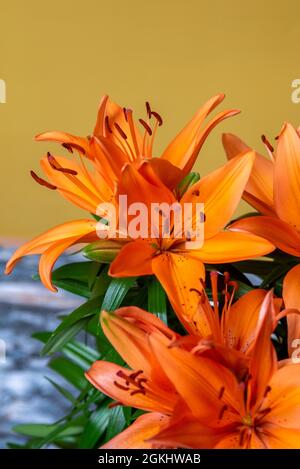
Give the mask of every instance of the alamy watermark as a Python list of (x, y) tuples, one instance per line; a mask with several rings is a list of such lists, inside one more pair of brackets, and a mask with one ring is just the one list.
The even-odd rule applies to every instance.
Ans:
[(292, 352), (291, 356), (291, 359), (293, 363), (300, 363), (300, 339), (298, 338), (299, 339), (294, 339), (291, 344), (291, 348), (296, 349)]
[(188, 202), (184, 203), (174, 202), (171, 204), (165, 202), (161, 203), (152, 202), (149, 205), (139, 202), (128, 204), (127, 195), (119, 195), (117, 207), (111, 203), (100, 203), (97, 209), (97, 215), (101, 218), (97, 225), (97, 234), (100, 239), (112, 238), (151, 239), (155, 240), (162, 239), (182, 240), (185, 244), (185, 249), (198, 249), (203, 246), (204, 238), (204, 226), (205, 222), (204, 203), (192, 203)]
[(0, 103), (4, 104), (5, 102), (6, 104), (6, 82), (2, 79), (0, 79)]
[(300, 103), (300, 78), (299, 78), (292, 80), (291, 86), (293, 90), (291, 94), (291, 101), (295, 104), (296, 104)]

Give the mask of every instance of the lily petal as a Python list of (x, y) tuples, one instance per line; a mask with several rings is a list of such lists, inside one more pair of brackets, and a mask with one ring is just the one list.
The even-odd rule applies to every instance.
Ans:
[(113, 277), (126, 277), (142, 275), (150, 275), (153, 273), (152, 268), (152, 258), (156, 251), (151, 242), (147, 240), (137, 239), (122, 247), (118, 255), (110, 265), (109, 274)]
[(300, 189), (300, 140), (298, 134), (291, 124), (287, 123), (284, 126), (279, 137), (276, 153), (276, 157), (274, 179), (274, 197), (277, 214), (283, 220), (298, 230), (300, 230), (300, 213), (299, 209)]
[(271, 378), (277, 369), (277, 360), (275, 350), (271, 341), (271, 335), (273, 331), (273, 319), (275, 315), (275, 310), (273, 300), (273, 292), (269, 291), (266, 295), (261, 306), (257, 323), (257, 332), (252, 350), (249, 372), (251, 379), (250, 383), (251, 389), (250, 403), (256, 408), (260, 406)]
[[(186, 351), (175, 346), (168, 347), (160, 338), (157, 334), (151, 334), (149, 339), (152, 347), (160, 362), (162, 367), (179, 394), (186, 403), (195, 417), (199, 419), (200, 423), (207, 424), (208, 421), (211, 426), (222, 426), (222, 422), (230, 423), (236, 420), (236, 415), (232, 414), (234, 409), (243, 409), (243, 402), (242, 391), (234, 375), (227, 369), (215, 361), (202, 357), (200, 359), (192, 353)], [(223, 422), (220, 413), (225, 404), (227, 409), (226, 418)], [(222, 399), (220, 399), (220, 390), (222, 390)]]
[(197, 306), (200, 300), (199, 294), (203, 288), (201, 283), (205, 278), (205, 269), (202, 262), (189, 256), (189, 253), (178, 253), (166, 252), (154, 257), (152, 263), (152, 270), (162, 285), (166, 292), (174, 310), (182, 323), (189, 332), (194, 333), (206, 334), (210, 331), (209, 326), (204, 320), (203, 316), (199, 314)]
[[(287, 274), (284, 279), (283, 284), (283, 298), (286, 308), (296, 309), (300, 311), (300, 264), (291, 269)], [(300, 315), (292, 313), (287, 316), (288, 328), (288, 339), (289, 357), (295, 349), (292, 346), (292, 342), (296, 339), (300, 339)]]
[(78, 220), (62, 224), (55, 227), (21, 246), (12, 256), (7, 263), (5, 273), (9, 274), (20, 259), (24, 256), (34, 254), (41, 254), (39, 270), (42, 281), (47, 288), (53, 291), (58, 291), (52, 284), (51, 279), (51, 273), (54, 263), (62, 252), (75, 243), (92, 241), (97, 239), (96, 230), (96, 221), (87, 219), (82, 220)]
[(261, 436), (266, 444), (267, 448), (272, 449), (300, 449), (300, 430), (296, 428), (285, 428), (278, 425), (264, 424), (263, 432)]
[(291, 226), (278, 218), (266, 216), (254, 216), (241, 219), (231, 224), (229, 228), (231, 231), (244, 232), (249, 232), (266, 239), (275, 246), (283, 251), (295, 256), (300, 256), (300, 234)]
[[(203, 134), (201, 127), (206, 117), (224, 98), (224, 94), (218, 94), (207, 101), (197, 112), (192, 119), (181, 131), (169, 145), (162, 154), (162, 158), (167, 160), (184, 171), (186, 175), (191, 170), (199, 151), (205, 139), (202, 138)], [(223, 119), (227, 116), (224, 114)], [(233, 111), (227, 111), (230, 113)]]
[(160, 413), (155, 412), (142, 415), (136, 419), (134, 423), (127, 428), (101, 447), (100, 449), (149, 449), (153, 448), (153, 444), (149, 440), (160, 431), (169, 421), (169, 417)]
[(154, 391), (151, 386), (151, 382), (147, 381), (147, 385), (145, 388), (145, 393), (139, 392), (134, 393), (129, 390), (126, 390), (126, 385), (125, 380), (121, 380), (118, 374), (123, 373), (127, 376), (139, 370), (133, 370), (105, 361), (96, 361), (85, 374), (88, 381), (95, 387), (102, 392), (123, 405), (150, 411), (160, 412), (166, 414), (171, 413), (175, 403), (176, 396), (162, 390)]
[[(137, 325), (121, 317), (117, 314), (108, 313), (103, 311), (101, 315), (101, 324), (105, 335), (124, 360), (132, 369), (143, 370), (146, 376), (151, 376), (153, 382), (159, 387), (166, 389), (170, 392), (174, 391), (168, 379), (167, 379), (153, 353), (148, 341), (148, 336), (149, 332), (144, 331)], [(163, 335), (160, 329), (156, 329), (157, 332)], [(142, 309), (138, 312), (142, 313)]]
[(219, 232), (227, 224), (241, 199), (245, 187), (250, 175), (254, 159), (254, 153), (250, 152), (246, 154), (235, 158), (220, 168), (212, 172), (190, 187), (181, 200), (182, 204), (187, 203), (204, 203), (205, 224), (204, 225), (204, 235), (205, 239), (209, 239)]
[(89, 139), (82, 137), (78, 137), (68, 133), (60, 131), (49, 131), (36, 135), (35, 138), (36, 141), (50, 141), (58, 143), (65, 144), (70, 147), (78, 150), (89, 158), (93, 160), (93, 154), (92, 156), (89, 150)]
[(167, 160), (160, 158), (151, 158), (148, 162), (160, 179), (167, 187), (171, 189), (175, 188), (178, 183), (184, 178), (184, 172), (179, 168), (175, 166)]
[[(245, 191), (244, 198), (259, 211), (267, 215), (274, 214), (275, 210), (273, 200), (273, 182), (274, 164), (266, 158), (255, 151), (255, 159), (250, 177), (246, 186)], [(241, 153), (252, 150), (251, 148), (235, 135), (228, 133), (222, 135), (223, 145), (228, 159), (230, 160)]]
[(271, 243), (263, 238), (254, 235), (250, 233), (242, 233), (230, 231), (222, 232), (210, 239), (206, 240), (202, 248), (198, 250), (194, 249), (190, 251), (190, 256), (199, 259), (205, 263), (212, 263), (233, 262), (262, 256), (272, 251), (274, 247)]
[(128, 206), (136, 202), (145, 204), (148, 209), (150, 209), (152, 203), (161, 203), (165, 202), (171, 204), (176, 201), (176, 200), (173, 194), (162, 182), (152, 169), (148, 162), (144, 161), (138, 169), (133, 165), (127, 164), (123, 170), (121, 180), (119, 181), (118, 192), (121, 195), (127, 195), (128, 201)]
[(300, 369), (299, 364), (294, 363), (280, 368), (274, 375), (269, 384), (271, 388), (267, 396), (265, 404), (266, 408), (272, 408), (269, 414), (267, 420), (276, 425), (288, 428), (299, 429), (300, 409)]
[(228, 346), (244, 353), (248, 351), (255, 338), (255, 335), (257, 331), (257, 324), (260, 311), (263, 301), (266, 295), (266, 291), (261, 289), (256, 289), (245, 294), (232, 304), (227, 313), (224, 323), (224, 333), (227, 345)]
[(215, 447), (226, 434), (227, 436), (230, 430), (227, 428), (211, 428), (206, 425), (201, 424), (200, 422), (191, 415), (186, 415), (188, 416), (174, 418), (169, 421), (160, 432), (149, 439), (152, 443), (165, 447), (186, 448), (207, 449)]

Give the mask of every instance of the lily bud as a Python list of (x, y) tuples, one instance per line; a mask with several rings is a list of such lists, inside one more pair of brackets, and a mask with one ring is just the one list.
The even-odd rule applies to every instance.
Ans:
[(89, 259), (102, 263), (109, 263), (113, 261), (118, 254), (122, 247), (124, 243), (116, 241), (108, 240), (100, 240), (86, 246), (83, 250), (83, 255)]

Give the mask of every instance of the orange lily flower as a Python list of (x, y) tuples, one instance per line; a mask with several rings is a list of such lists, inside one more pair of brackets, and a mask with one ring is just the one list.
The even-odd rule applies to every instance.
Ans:
[[(201, 448), (205, 440), (205, 447), (216, 448), (266, 448), (300, 448), (300, 427), (299, 423), (300, 409), (300, 377), (298, 365), (293, 364), (279, 368), (273, 346), (270, 339), (273, 327), (272, 317), (275, 313), (269, 314), (272, 307), (272, 291), (266, 297), (262, 306), (258, 320), (260, 328), (255, 340), (248, 373), (240, 383), (232, 381), (222, 368), (216, 369), (216, 363), (211, 361), (209, 370), (215, 373), (211, 376), (207, 374), (208, 360), (194, 353), (175, 347), (168, 347), (154, 334), (150, 336), (150, 341), (164, 371), (189, 409), (182, 416), (174, 415), (158, 435), (150, 438), (150, 442), (159, 445), (175, 447)], [(209, 442), (202, 438), (206, 435), (212, 435)], [(208, 433), (204, 432), (208, 426)]]
[[(202, 248), (190, 249), (186, 245), (187, 237), (186, 233), (181, 239), (172, 234), (168, 237), (164, 237), (158, 227), (159, 233), (156, 238), (139, 238), (126, 243), (110, 266), (109, 274), (114, 277), (123, 277), (154, 274), (160, 281), (167, 293), (173, 307), (183, 324), (190, 328), (190, 318), (194, 313), (194, 300), (191, 296), (189, 290), (202, 288), (200, 281), (205, 279), (205, 270), (204, 263), (214, 263), (231, 262), (263, 255), (273, 250), (273, 245), (265, 239), (251, 234), (222, 231), (230, 219), (241, 197), (250, 174), (254, 157), (251, 152), (229, 162), (224, 166), (208, 175), (188, 189), (179, 202), (183, 208), (185, 203), (195, 204), (199, 202), (204, 202), (204, 242)], [(129, 205), (135, 202), (141, 202), (150, 209), (152, 202), (167, 202), (170, 206), (177, 201), (175, 196), (167, 187), (163, 185), (147, 162), (144, 162), (138, 170), (133, 165), (127, 165), (123, 170), (119, 188), (119, 194), (127, 195)]]
[(257, 330), (247, 372), (239, 379), (227, 368), (215, 360), (200, 355), (197, 347), (190, 348), (187, 341), (182, 340), (156, 317), (137, 308), (122, 308), (113, 314), (103, 313), (101, 321), (104, 332), (123, 359), (128, 362), (130, 369), (106, 362), (95, 362), (86, 374), (87, 379), (98, 389), (116, 400), (119, 404), (132, 406), (151, 412), (144, 415), (123, 432), (104, 445), (104, 448), (137, 448), (158, 447), (217, 448), (300, 448), (300, 428), (299, 424), (300, 406), (300, 376), (295, 364), (279, 367), (270, 337), (273, 329), (275, 312), (272, 292), (268, 292), (262, 304), (257, 320)]
[(110, 185), (111, 190), (115, 189), (114, 184), (120, 177), (122, 167), (127, 163), (132, 163), (138, 166), (144, 159), (148, 160), (164, 183), (173, 189), (182, 178), (189, 173), (204, 142), (212, 129), (220, 122), (226, 118), (238, 114), (238, 110), (227, 110), (219, 113), (203, 127), (204, 120), (224, 98), (224, 94), (218, 94), (207, 101), (197, 112), (191, 120), (165, 149), (160, 158), (152, 158), (154, 139), (158, 128), (162, 125), (163, 121), (160, 115), (151, 109), (150, 104), (146, 103), (147, 118), (138, 120), (143, 133), (139, 131), (137, 124), (133, 118), (133, 110), (117, 105), (106, 96), (103, 97), (100, 103), (96, 124), (92, 136), (87, 138), (79, 137), (63, 132), (48, 132), (37, 135), (35, 140), (42, 141), (54, 141), (60, 143), (70, 151), (75, 149), (93, 161), (102, 176)]
[[(263, 216), (247, 217), (232, 224), (231, 229), (252, 232), (267, 239), (284, 252), (300, 257), (300, 217), (299, 213), (300, 181), (299, 173), (300, 161), (300, 139), (298, 134), (291, 124), (286, 123), (281, 130), (278, 140), (277, 148), (275, 150), (265, 138), (266, 147), (270, 156), (270, 160), (257, 153), (252, 172), (245, 190), (244, 198), (260, 212)], [(227, 133), (223, 137), (223, 142), (227, 155), (230, 160), (246, 149), (251, 149), (237, 137)]]
[[(270, 143), (264, 137), (263, 139), (270, 157), (270, 161), (256, 153), (255, 163), (243, 197), (263, 215), (244, 218), (233, 223), (230, 228), (238, 232), (250, 232), (269, 240), (278, 248), (291, 255), (300, 257), (300, 217), (299, 213), (300, 187), (300, 178), (299, 174), (300, 162), (300, 140), (298, 130), (295, 130), (291, 124), (287, 123), (282, 127), (278, 140), (277, 148), (274, 150)], [(283, 297), (285, 301), (286, 308), (300, 309), (300, 304), (297, 291), (300, 285), (300, 270), (297, 265), (288, 274), (285, 279)], [(226, 133), (223, 137), (223, 142), (228, 158), (231, 159), (249, 147), (236, 136)], [(292, 340), (300, 337), (300, 317), (296, 314), (291, 314), (287, 317), (288, 325), (288, 340), (290, 350)]]
[[(299, 390), (300, 378), (298, 365), (291, 365), (278, 368), (275, 352), (270, 337), (273, 327), (272, 318), (275, 312), (269, 313), (272, 307), (272, 292), (269, 292), (263, 303), (258, 321), (260, 330), (256, 337), (248, 373), (240, 383), (234, 382), (226, 369), (214, 362), (208, 363), (206, 359), (176, 347), (167, 347), (154, 334), (150, 336), (150, 342), (160, 360), (161, 366), (188, 407), (186, 414), (181, 417), (174, 416), (157, 436), (150, 438), (151, 443), (169, 446), (195, 448), (207, 447), (216, 448), (300, 448), (300, 427), (299, 423), (300, 403), (300, 394)], [(210, 377), (207, 367), (215, 373)]]
[[(162, 117), (146, 103), (147, 115), (147, 122), (141, 119), (139, 121), (144, 131), (144, 135), (140, 134), (133, 119), (131, 109), (122, 108), (104, 96), (100, 104), (95, 128), (92, 136), (87, 138), (78, 137), (62, 132), (48, 132), (37, 136), (36, 140), (40, 141), (47, 140), (59, 142), (71, 153), (78, 152), (79, 156), (79, 162), (60, 156), (54, 156), (49, 153), (41, 161), (41, 166), (49, 181), (44, 180), (31, 171), (31, 174), (36, 181), (49, 189), (56, 190), (67, 199), (81, 208), (98, 215), (97, 210), (100, 203), (112, 202), (117, 204), (115, 197), (115, 186), (122, 176), (122, 170), (126, 164), (134, 164), (137, 168), (147, 159), (153, 170), (172, 190), (190, 170), (207, 136), (214, 127), (225, 118), (237, 113), (239, 111), (232, 110), (219, 113), (202, 129), (203, 123), (208, 114), (223, 100), (224, 95), (220, 94), (212, 98), (200, 108), (191, 121), (170, 144), (163, 153), (161, 158), (152, 158), (153, 140), (158, 127), (162, 124)], [(63, 227), (59, 226), (43, 234), (16, 251), (7, 264), (6, 273), (10, 273), (17, 261), (24, 255), (42, 253), (44, 243), (50, 248), (49, 242), (55, 232), (60, 233), (54, 239), (53, 252), (62, 253), (66, 248), (75, 243), (70, 242), (68, 232), (73, 230), (73, 225), (69, 223), (65, 225), (66, 231), (66, 237), (62, 235)], [(51, 271), (54, 262), (46, 264), (47, 255), (41, 258), (40, 271), (43, 267), (44, 274), (40, 276), (45, 285), (55, 291), (50, 279)], [(97, 240), (96, 232), (90, 234), (88, 221), (87, 231), (91, 240)], [(89, 159), (92, 165), (90, 170), (83, 161), (83, 155)], [(75, 221), (76, 229), (80, 221)], [(82, 241), (79, 235), (78, 240)]]
[(129, 406), (152, 412), (137, 419), (134, 424), (122, 433), (122, 439), (119, 435), (105, 445), (104, 448), (117, 447), (126, 447), (143, 448), (148, 447), (144, 440), (157, 433), (163, 424), (168, 420), (168, 416), (172, 413), (178, 399), (175, 389), (162, 370), (159, 361), (152, 351), (148, 341), (149, 334), (155, 331), (161, 338), (167, 342), (178, 339), (180, 337), (170, 329), (154, 315), (135, 307), (122, 307), (113, 314), (102, 312), (101, 317), (101, 325), (106, 336), (130, 368), (126, 368), (106, 361), (96, 361), (85, 375), (92, 385), (116, 401), (112, 406), (119, 404)]

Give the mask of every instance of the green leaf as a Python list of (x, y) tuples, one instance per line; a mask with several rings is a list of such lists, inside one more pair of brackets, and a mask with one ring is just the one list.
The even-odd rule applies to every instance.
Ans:
[(75, 398), (71, 393), (71, 392), (64, 388), (60, 385), (50, 378), (46, 376), (46, 380), (50, 382), (58, 392), (62, 395), (73, 404), (77, 403)]
[(60, 267), (53, 271), (52, 275), (52, 279), (56, 280), (69, 279), (74, 279), (81, 282), (88, 283), (89, 276), (91, 271), (94, 267), (99, 268), (99, 264), (92, 262), (85, 261), (79, 262), (69, 263)]
[[(71, 340), (62, 347), (61, 351), (65, 356), (69, 358), (84, 370), (90, 367), (93, 362), (101, 358), (99, 353), (92, 348), (86, 345), (79, 341)], [(40, 332), (33, 334), (33, 337), (39, 340), (44, 343), (48, 343), (51, 333), (47, 332)]]
[(156, 315), (163, 321), (167, 324), (167, 298), (164, 290), (158, 280), (154, 277), (149, 280), (148, 291), (148, 310)]
[(57, 333), (52, 334), (47, 342), (41, 351), (41, 355), (43, 356), (52, 354), (61, 350), (64, 346), (67, 343), (76, 335), (82, 330), (89, 320), (88, 316), (87, 318), (83, 318), (69, 327), (69, 328), (63, 330)]
[(109, 421), (108, 426), (106, 432), (106, 436), (105, 440), (108, 441), (121, 432), (125, 427), (126, 423), (124, 414), (122, 406), (118, 406), (111, 409), (110, 408)]
[(108, 287), (111, 281), (111, 277), (108, 274), (108, 268), (109, 267), (105, 266), (100, 274), (96, 277), (91, 293), (91, 298), (102, 296), (102, 300)]
[[(25, 436), (34, 437), (45, 438), (55, 430), (59, 426), (55, 425), (45, 424), (39, 424), (34, 423), (30, 424), (25, 424), (17, 425), (13, 427), (13, 431), (14, 431)], [(68, 436), (81, 434), (82, 430), (82, 426), (70, 426), (60, 431), (60, 436)]]
[(93, 448), (101, 436), (105, 431), (109, 422), (110, 410), (107, 406), (107, 402), (106, 404), (95, 411), (91, 415), (90, 419), (85, 427), (80, 439), (79, 444), (79, 448)]
[(176, 189), (179, 199), (183, 196), (186, 191), (194, 184), (200, 180), (200, 174), (197, 172), (191, 172), (186, 176), (184, 177), (182, 181), (178, 184)]
[(98, 277), (98, 275), (101, 269), (101, 264), (97, 263), (98, 262), (93, 262), (90, 267), (88, 277), (88, 287), (92, 292), (95, 283)]
[(85, 261), (83, 262), (78, 262), (67, 264), (58, 268), (52, 274), (52, 281), (56, 286), (73, 293), (83, 297), (89, 298), (90, 294), (90, 278), (93, 277), (93, 272), (100, 267), (98, 263)]
[(89, 289), (87, 284), (84, 283), (77, 280), (71, 279), (64, 279), (60, 280), (53, 280), (53, 284), (59, 288), (85, 298), (89, 298), (91, 293)]
[(84, 318), (95, 316), (100, 310), (101, 303), (102, 299), (102, 296), (98, 296), (89, 300), (77, 308), (65, 318), (62, 322), (53, 333), (54, 334), (66, 329), (78, 321)]
[(51, 354), (55, 352), (60, 351), (66, 343), (72, 339), (81, 330), (86, 326), (89, 321), (91, 317), (96, 315), (100, 312), (100, 308), (102, 297), (98, 296), (88, 301), (76, 309), (64, 319), (51, 335), (41, 352), (42, 355)]
[[(86, 420), (82, 415), (74, 420), (69, 420), (64, 423), (58, 423), (51, 425), (47, 425), (47, 427), (52, 427), (50, 431), (46, 435), (41, 438), (32, 440), (28, 446), (30, 448), (36, 449), (41, 448), (46, 445), (50, 443), (54, 443), (55, 444), (58, 439), (59, 442), (63, 438), (69, 438), (74, 435), (78, 435), (82, 433), (84, 427), (86, 422)], [(68, 428), (79, 427), (77, 432), (71, 431), (69, 436)], [(64, 431), (66, 433), (64, 436)]]
[(70, 341), (63, 349), (63, 354), (80, 366), (84, 369), (89, 368), (95, 361), (100, 359), (100, 354), (90, 347), (78, 341)]
[(101, 310), (112, 311), (116, 310), (120, 306), (128, 291), (134, 284), (136, 280), (136, 277), (129, 277), (127, 278), (114, 278), (111, 282), (106, 292), (101, 308)]
[(64, 357), (58, 357), (51, 360), (49, 364), (49, 368), (61, 375), (64, 379), (70, 383), (76, 388), (80, 390), (84, 390), (89, 385), (88, 381), (84, 378), (84, 372), (82, 368), (68, 359)]

